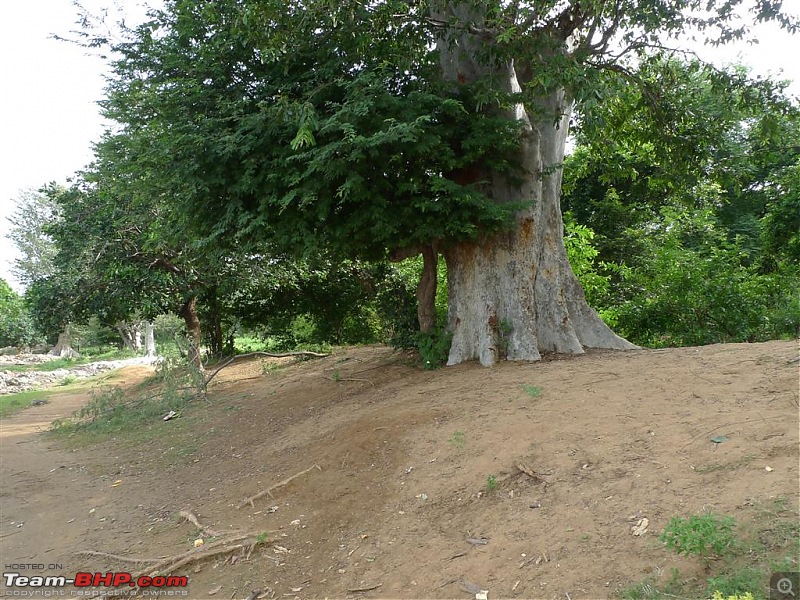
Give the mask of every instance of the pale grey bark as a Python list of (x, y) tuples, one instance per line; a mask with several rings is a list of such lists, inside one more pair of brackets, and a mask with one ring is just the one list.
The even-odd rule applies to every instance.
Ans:
[(125, 348), (138, 354), (142, 352), (142, 322), (124, 322), (120, 321), (115, 325), (123, 341)]
[[(542, 352), (583, 353), (586, 347), (631, 349), (636, 347), (614, 334), (587, 304), (582, 290), (569, 264), (563, 240), (563, 222), (560, 206), (562, 169), (571, 105), (563, 90), (555, 90), (532, 106), (517, 105), (503, 114), (519, 123), (523, 129), (517, 159), (523, 170), (513, 181), (497, 173), (487, 173), (484, 192), (497, 203), (527, 201), (531, 206), (519, 212), (513, 230), (471, 242), (460, 243), (443, 250), (447, 263), (449, 296), (448, 323), (453, 338), (448, 365), (476, 359), (488, 367), (500, 360), (539, 360)], [(491, 62), (486, 40), (471, 31), (475, 28), (466, 25), (439, 39), (442, 72), (446, 79), (457, 85), (490, 75), (502, 91), (516, 93), (522, 91), (514, 62)], [(481, 23), (474, 3), (443, 3), (443, 13), (434, 16), (445, 21), (455, 15), (463, 23)]]
[(145, 356), (151, 357), (156, 355), (156, 347), (154, 335), (155, 328), (152, 322), (148, 321), (144, 323), (144, 338)]

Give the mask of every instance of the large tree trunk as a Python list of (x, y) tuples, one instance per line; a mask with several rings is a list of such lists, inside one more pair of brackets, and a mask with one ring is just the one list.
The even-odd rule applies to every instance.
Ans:
[(201, 332), (200, 322), (197, 310), (197, 298), (193, 295), (180, 307), (179, 314), (184, 320), (186, 327), (189, 344), (188, 356), (189, 362), (199, 370), (203, 371), (200, 349), (202, 339)]
[(71, 334), (71, 326), (68, 322), (59, 334), (56, 345), (50, 350), (49, 354), (55, 356), (62, 358), (76, 358), (81, 355), (71, 347), (71, 343), (72, 339)]
[[(496, 202), (530, 202), (531, 206), (518, 214), (513, 230), (468, 243), (459, 243), (443, 250), (448, 269), (448, 326), (453, 335), (448, 365), (476, 359), (488, 367), (503, 358), (510, 360), (539, 360), (542, 352), (582, 353), (586, 347), (625, 349), (636, 347), (614, 334), (588, 305), (581, 288), (569, 265), (563, 239), (563, 222), (560, 207), (561, 173), (571, 106), (563, 90), (556, 90), (529, 107), (519, 104), (504, 114), (520, 123), (523, 129), (517, 159), (523, 171), (512, 180), (498, 173), (487, 173), (483, 191)], [(442, 40), (439, 47), (444, 78), (458, 84), (489, 76), (504, 92), (519, 93), (521, 88), (513, 62), (489, 65), (477, 59), (485, 42), (468, 33), (457, 33), (458, 43)], [(474, 11), (473, 5), (449, 5), (447, 17), (455, 15), (467, 22), (477, 22), (474, 14), (459, 14), (459, 11)]]

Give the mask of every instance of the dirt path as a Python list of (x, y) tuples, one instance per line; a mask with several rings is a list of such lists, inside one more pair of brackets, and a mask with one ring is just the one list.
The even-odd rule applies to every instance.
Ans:
[[(102, 478), (92, 477), (93, 466), (106, 457), (95, 457), (91, 451), (68, 451), (60, 444), (44, 435), (55, 419), (66, 418), (87, 402), (87, 392), (74, 393), (53, 393), (47, 403), (18, 412), (0, 421), (0, 500), (2, 507), (0, 518), (0, 553), (6, 573), (14, 565), (44, 565), (43, 569), (14, 569), (29, 574), (36, 574), (45, 569), (49, 575), (63, 574), (68, 565), (74, 564), (72, 553), (86, 538), (88, 532), (99, 527), (90, 510), (107, 495), (107, 486)], [(141, 381), (153, 372), (153, 367), (135, 366), (121, 369), (113, 374), (112, 383), (125, 387)]]
[[(132, 565), (110, 559), (77, 557), (74, 550), (88, 549), (141, 558), (191, 551), (194, 540), (207, 536), (176, 518), (180, 510), (193, 510), (203, 523), (219, 531), (264, 531), (271, 544), (245, 560), (222, 557), (187, 569), (190, 598), (243, 598), (256, 587), (268, 598), (470, 598), (467, 581), (489, 590), (492, 597), (539, 598), (606, 598), (647, 577), (665, 581), (674, 567), (687, 577), (704, 577), (700, 563), (671, 554), (655, 539), (671, 517), (711, 511), (734, 516), (745, 528), (766, 510), (794, 512), (800, 495), (797, 342), (773, 342), (620, 353), (598, 352), (532, 364), (503, 364), (491, 369), (469, 364), (426, 373), (408, 365), (406, 357), (381, 347), (353, 348), (342, 354), (270, 371), (258, 359), (223, 370), (211, 386), (208, 403), (199, 403), (177, 420), (153, 425), (149, 437), (126, 436), (79, 449), (67, 449), (32, 431), (50, 420), (32, 409), (2, 422), (0, 547), (4, 561), (63, 566), (47, 574), (128, 569)], [(247, 507), (237, 508), (243, 499), (313, 465), (320, 466)], [(48, 411), (69, 411), (81, 398), (45, 405)], [(645, 517), (650, 525), (642, 536), (631, 535)]]

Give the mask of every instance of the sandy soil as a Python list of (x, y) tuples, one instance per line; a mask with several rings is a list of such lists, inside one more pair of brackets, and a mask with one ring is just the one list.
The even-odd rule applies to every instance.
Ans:
[[(44, 564), (29, 575), (136, 569), (137, 565), (108, 558), (79, 556), (76, 551), (89, 550), (150, 559), (190, 551), (202, 532), (177, 518), (180, 510), (190, 510), (217, 532), (264, 531), (272, 543), (235, 562), (226, 557), (187, 567), (189, 598), (243, 598), (256, 587), (270, 598), (471, 598), (470, 584), (489, 590), (490, 598), (605, 598), (646, 577), (667, 577), (674, 566), (688, 576), (703, 576), (699, 563), (669, 554), (656, 539), (670, 517), (712, 510), (748, 522), (756, 506), (781, 496), (798, 503), (798, 370), (796, 341), (647, 351), (599, 352), (529, 364), (502, 364), (490, 370), (471, 364), (428, 372), (413, 367), (406, 356), (382, 347), (356, 348), (266, 373), (261, 359), (226, 367), (210, 386), (208, 398), (176, 420), (154, 422), (155, 440), (134, 435), (79, 448), (40, 432), (52, 418), (67, 415), (86, 398), (63, 396), (0, 421), (1, 483), (0, 547), (4, 564)], [(311, 470), (250, 505), (236, 508), (246, 498), (314, 465)], [(140, 381), (148, 372), (142, 367), (125, 372), (124, 386)], [(645, 517), (648, 531), (637, 537), (631, 531)]]

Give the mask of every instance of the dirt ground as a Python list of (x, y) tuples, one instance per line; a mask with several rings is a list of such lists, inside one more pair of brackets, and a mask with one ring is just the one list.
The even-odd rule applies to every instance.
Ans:
[[(57, 396), (48, 404), (26, 410), (0, 422), (0, 547), (3, 563), (44, 565), (26, 574), (58, 575), (84, 571), (136, 570), (140, 565), (105, 557), (76, 555), (84, 549), (144, 559), (189, 552), (202, 532), (177, 517), (180, 510), (192, 510), (203, 525), (220, 532), (263, 531), (271, 542), (236, 562), (225, 556), (186, 568), (189, 598), (243, 598), (256, 587), (268, 598), (475, 598), (472, 583), (494, 598), (606, 598), (647, 577), (667, 577), (674, 566), (687, 576), (703, 576), (699, 562), (670, 554), (656, 539), (670, 518), (710, 510), (748, 523), (759, 504), (784, 496), (796, 507), (799, 499), (798, 343), (785, 341), (649, 351), (603, 352), (486, 369), (474, 363), (427, 372), (413, 366), (406, 355), (381, 347), (356, 348), (271, 371), (257, 358), (223, 369), (210, 385), (208, 397), (174, 420), (154, 422), (148, 436), (127, 435), (92, 445), (76, 445), (43, 433), (53, 418), (69, 415), (86, 397)], [(307, 472), (243, 508), (236, 508), (246, 498), (309, 468)], [(148, 375), (147, 367), (124, 370), (122, 385), (132, 385)], [(631, 534), (644, 517), (650, 524), (641, 536)]]

